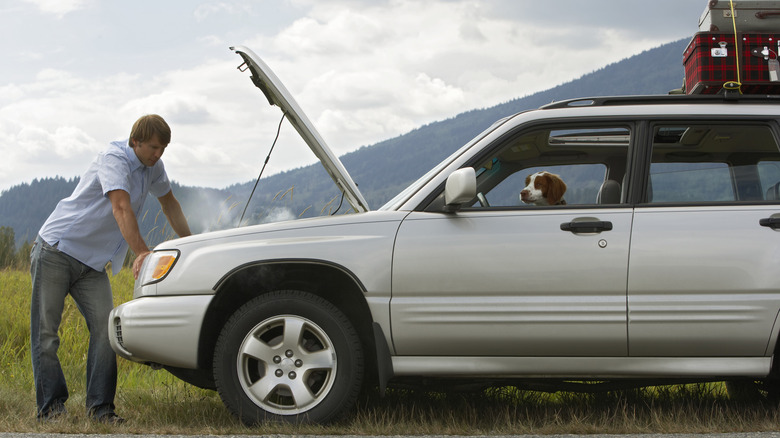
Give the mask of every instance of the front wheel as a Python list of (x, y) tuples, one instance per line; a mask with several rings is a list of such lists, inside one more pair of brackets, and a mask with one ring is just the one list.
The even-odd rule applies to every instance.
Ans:
[(236, 311), (224, 326), (217, 342), (214, 359), (214, 376), (218, 392), (226, 407), (245, 424), (252, 425), (265, 421), (321, 423), (335, 419), (353, 405), (360, 391), (364, 374), (363, 351), (355, 329), (345, 315), (331, 303), (317, 296), (302, 291), (278, 291), (255, 298)]

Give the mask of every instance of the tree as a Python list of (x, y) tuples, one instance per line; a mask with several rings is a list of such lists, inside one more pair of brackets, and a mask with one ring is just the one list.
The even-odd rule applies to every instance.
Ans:
[(0, 227), (0, 269), (4, 269), (9, 267), (14, 263), (16, 254), (15, 237), (13, 228), (4, 226)]
[(32, 249), (33, 243), (32, 241), (27, 241), (21, 245), (16, 252), (16, 258), (14, 264), (14, 268), (20, 269), (29, 270), (30, 262), (30, 253)]

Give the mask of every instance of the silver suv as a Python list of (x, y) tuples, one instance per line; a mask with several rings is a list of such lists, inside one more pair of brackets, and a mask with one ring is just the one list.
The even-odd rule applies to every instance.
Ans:
[[(560, 102), (499, 120), (383, 206), (372, 212), (357, 187), (276, 76), (247, 48), (235, 47), (252, 79), (271, 102), (281, 108), (344, 193), (355, 214), (244, 227), (164, 242), (145, 262), (131, 301), (114, 308), (109, 320), (114, 350), (126, 359), (162, 367), (192, 384), (217, 390), (228, 409), (248, 425), (264, 420), (326, 422), (349, 410), (363, 388), (432, 383), (480, 386), (587, 383), (614, 386), (710, 380), (758, 383), (763, 390), (775, 392), (779, 365), (773, 362), (778, 343), (780, 298), (780, 115), (777, 98), (741, 96), (666, 96), (595, 98)], [(564, 185), (563, 201), (549, 194)]]

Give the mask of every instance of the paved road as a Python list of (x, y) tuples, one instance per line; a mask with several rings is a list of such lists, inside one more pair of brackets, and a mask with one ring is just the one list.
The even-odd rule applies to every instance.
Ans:
[[(780, 432), (757, 432), (753, 433), (729, 433), (707, 434), (639, 434), (627, 435), (623, 434), (617, 435), (523, 435), (475, 436), (461, 437), (465, 438), (575, 438), (579, 437), (586, 438), (780, 438)], [(125, 434), (98, 435), (94, 434), (51, 434), (29, 433), (0, 433), (0, 438), (101, 438), (105, 437), (116, 438), (211, 438), (215, 435), (147, 435)], [(225, 435), (218, 438), (320, 438), (320, 436), (304, 435)], [(383, 436), (365, 436), (333, 435), (334, 438), (387, 438)], [(413, 438), (460, 438), (453, 435), (428, 435), (426, 436), (416, 436)], [(403, 438), (397, 435), (392, 438)]]

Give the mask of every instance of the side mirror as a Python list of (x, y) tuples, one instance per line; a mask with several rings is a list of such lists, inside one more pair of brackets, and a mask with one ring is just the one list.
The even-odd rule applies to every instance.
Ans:
[(474, 168), (469, 167), (456, 170), (446, 179), (444, 195), (445, 201), (445, 208), (449, 211), (456, 211), (465, 203), (473, 200), (476, 196), (476, 174)]

